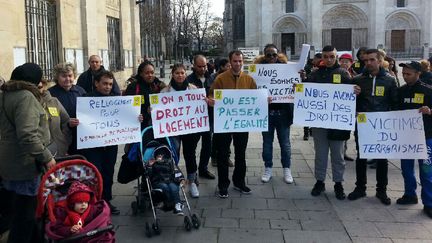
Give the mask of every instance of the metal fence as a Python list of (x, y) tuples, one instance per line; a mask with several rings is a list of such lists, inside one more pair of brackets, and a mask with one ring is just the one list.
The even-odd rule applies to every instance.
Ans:
[(108, 16), (107, 17), (107, 22), (108, 44), (109, 66), (109, 70), (114, 72), (116, 71), (120, 71), (124, 69), (124, 59), (122, 53), (121, 41), (120, 24), (120, 20), (116, 18)]
[(56, 6), (53, 2), (45, 0), (25, 0), (26, 25), (27, 39), (27, 61), (39, 64), (43, 71), (44, 77), (48, 79), (52, 79), (52, 69), (59, 61), (57, 27)]

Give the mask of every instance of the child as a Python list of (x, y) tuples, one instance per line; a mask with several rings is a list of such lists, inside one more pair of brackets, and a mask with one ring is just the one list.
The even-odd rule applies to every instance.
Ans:
[(156, 190), (160, 189), (166, 198), (165, 202), (165, 208), (168, 209), (174, 205), (173, 213), (179, 215), (183, 215), (183, 206), (180, 199), (179, 192), (179, 185), (183, 179), (184, 179), (180, 170), (175, 164), (173, 159), (165, 155), (162, 151), (164, 147), (158, 149), (155, 153), (154, 159), (149, 160), (148, 169), (150, 180), (153, 186)]

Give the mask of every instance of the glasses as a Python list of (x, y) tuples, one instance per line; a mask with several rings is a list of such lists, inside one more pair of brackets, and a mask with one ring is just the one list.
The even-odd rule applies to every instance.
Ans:
[(265, 56), (268, 58), (275, 58), (279, 55), (276, 53), (267, 53)]

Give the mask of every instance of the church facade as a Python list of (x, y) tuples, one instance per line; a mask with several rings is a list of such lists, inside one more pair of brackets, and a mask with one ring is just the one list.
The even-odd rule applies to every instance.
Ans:
[(394, 56), (422, 56), (425, 47), (428, 51), (432, 40), (432, 1), (428, 0), (240, 0), (226, 0), (224, 18), (226, 41), (228, 50), (240, 47), (257, 47), (261, 50), (268, 43), (274, 43), (284, 52), (294, 55), (299, 55), (303, 43), (311, 44), (315, 50), (319, 51), (323, 46), (333, 44), (338, 50), (345, 51), (356, 49), (363, 46), (383, 48)]

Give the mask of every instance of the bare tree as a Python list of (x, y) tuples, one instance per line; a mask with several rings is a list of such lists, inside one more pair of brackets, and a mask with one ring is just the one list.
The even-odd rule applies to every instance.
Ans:
[(208, 29), (205, 41), (206, 42), (211, 45), (212, 45), (213, 48), (218, 48), (223, 49), (224, 43), (223, 21), (223, 19), (219, 17), (215, 17), (210, 23)]
[(191, 22), (192, 24), (191, 29), (192, 35), (197, 42), (198, 51), (202, 51), (202, 45), (205, 37), (206, 37), (208, 30), (210, 22), (211, 21), (213, 17), (211, 13), (209, 11), (210, 7), (210, 3), (209, 0), (193, 0), (194, 4), (192, 6), (193, 9)]

